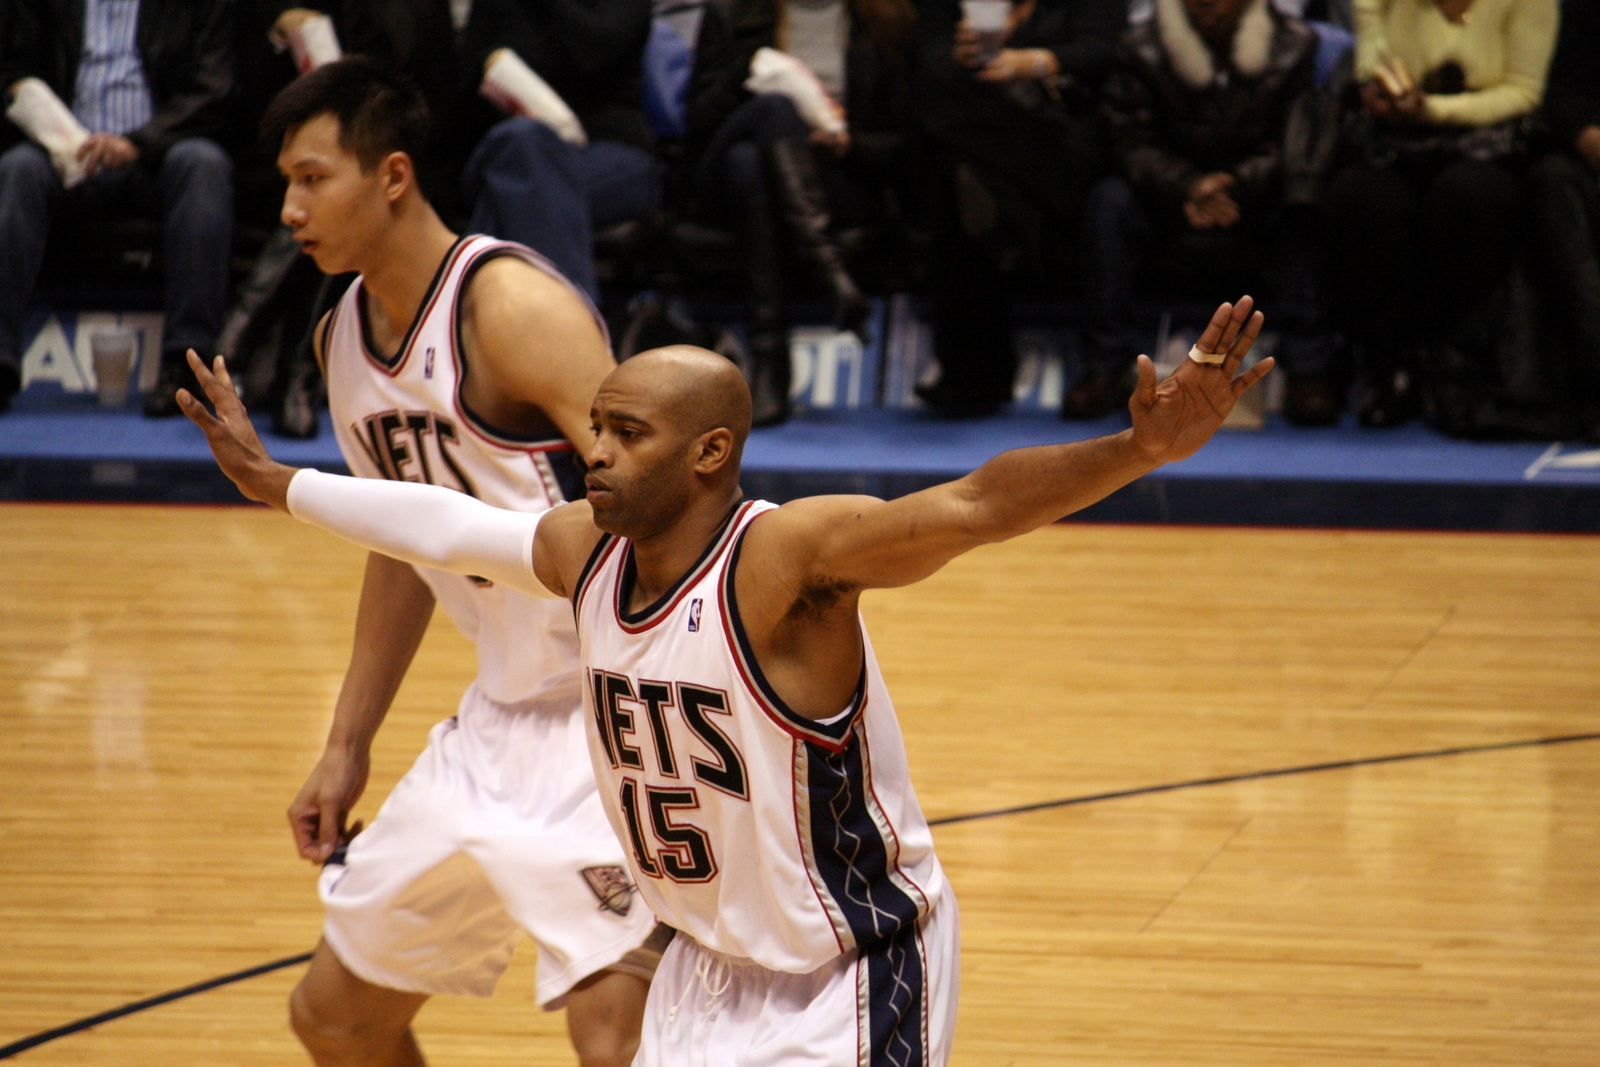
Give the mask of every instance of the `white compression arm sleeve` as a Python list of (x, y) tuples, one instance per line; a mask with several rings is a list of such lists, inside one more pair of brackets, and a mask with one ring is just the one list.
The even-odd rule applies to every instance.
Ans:
[(304, 468), (293, 477), (286, 497), (291, 515), (361, 546), (402, 561), (491, 580), (539, 597), (557, 597), (536, 576), (532, 567), (533, 540), (541, 516), (497, 508), (453, 490), (425, 484), (345, 477)]

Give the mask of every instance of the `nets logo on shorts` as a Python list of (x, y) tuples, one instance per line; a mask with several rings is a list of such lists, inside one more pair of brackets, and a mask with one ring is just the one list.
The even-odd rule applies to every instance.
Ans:
[(619, 866), (597, 866), (585, 868), (581, 871), (582, 877), (599, 900), (601, 908), (622, 916), (628, 915), (636, 888), (628, 878), (624, 869)]

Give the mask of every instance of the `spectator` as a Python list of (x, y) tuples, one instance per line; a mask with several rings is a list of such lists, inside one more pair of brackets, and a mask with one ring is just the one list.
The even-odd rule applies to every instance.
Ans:
[(1363, 426), (1390, 426), (1409, 419), (1421, 407), (1415, 381), (1420, 346), (1433, 347), (1428, 363), (1459, 364), (1459, 346), (1470, 336), (1486, 337), (1494, 331), (1484, 325), (1490, 291), (1508, 274), (1519, 237), (1523, 197), (1518, 169), (1522, 138), (1542, 95), (1557, 26), (1557, 0), (1356, 0), (1357, 63), (1363, 126), (1360, 159), (1332, 181), (1326, 199), (1329, 260), (1345, 333), (1358, 344), (1370, 392), (1360, 414)]
[(549, 126), (521, 116), (502, 120), (489, 129), (468, 160), (462, 181), (471, 208), (469, 230), (520, 242), (544, 254), (574, 283), (598, 300), (592, 236), (595, 228), (654, 215), (661, 201), (661, 179), (641, 101), (643, 50), (651, 29), (650, 0), (474, 0), (464, 34), (463, 59), (469, 87), (475, 91), (491, 53), (509, 48), (559, 95), (579, 120), (588, 139), (584, 147), (565, 142)]
[[(790, 368), (788, 288), (773, 217), (776, 208), (794, 248), (821, 278), (832, 299), (836, 325), (860, 332), (871, 307), (849, 272), (829, 227), (837, 220), (863, 226), (886, 214), (885, 192), (906, 165), (904, 117), (915, 13), (909, 0), (735, 0), (726, 22), (709, 6), (702, 26), (688, 116), (690, 151), (696, 159), (697, 212), (714, 222), (733, 222), (740, 230), (748, 273), (748, 336), (755, 425), (769, 425), (787, 418)], [(753, 95), (743, 88), (756, 52), (763, 47), (784, 51), (806, 65), (842, 108), (847, 130), (839, 134), (811, 130), (789, 97), (773, 93)]]
[(189, 348), (212, 353), (226, 304), (232, 225), (232, 163), (217, 143), (233, 78), (228, 0), (10, 0), (13, 25), (0, 45), (0, 83), (11, 88), (27, 76), (43, 80), (92, 134), (80, 155), (90, 176), (75, 188), (65, 190), (46, 153), (34, 143), (19, 143), (0, 156), (0, 409), (20, 387), (20, 326), (42, 262), (50, 216), (58, 211), (109, 215), (159, 211), (163, 224), (167, 311), (159, 384), (144, 402), (147, 417), (176, 415), (175, 389), (191, 380), (183, 354)]
[(1587, 441), (1600, 443), (1600, 184), (1596, 184), (1600, 169), (1600, 0), (1563, 0), (1558, 42), (1550, 69), (1545, 115), (1549, 129), (1560, 147), (1535, 165), (1532, 178), (1535, 233), (1575, 348), (1573, 383), (1578, 404), (1579, 432)]
[(1070, 249), (1046, 246), (1049, 239), (1077, 233), (1084, 194), (1104, 167), (1094, 112), (1099, 87), (1114, 59), (1116, 40), (1127, 24), (1127, 0), (1025, 0), (1012, 6), (1009, 31), (995, 54), (958, 15), (955, 0), (932, 0), (924, 6), (920, 68), (914, 93), (917, 122), (933, 152), (931, 200), (935, 246), (931, 278), (935, 351), (942, 372), (937, 384), (918, 392), (933, 408), (952, 416), (986, 415), (1011, 399), (1016, 367), (1008, 271), (1026, 259), (1037, 266), (1066, 257)]
[(1315, 317), (1307, 308), (1311, 227), (1285, 207), (1285, 171), (1304, 167), (1286, 154), (1304, 153), (1308, 146), (1289, 136), (1290, 122), (1313, 92), (1316, 36), (1302, 21), (1279, 13), (1265, 0), (1157, 0), (1154, 17), (1131, 28), (1123, 39), (1116, 68), (1106, 84), (1103, 106), (1117, 171), (1094, 188), (1086, 205), (1085, 257), (1091, 319), (1085, 338), (1085, 369), (1063, 399), (1063, 416), (1097, 419), (1127, 403), (1135, 342), (1130, 336), (1134, 280), (1143, 252), (1155, 244), (1163, 263), (1214, 282), (1218, 269), (1250, 273), (1253, 286), (1271, 281), (1279, 314), (1303, 329)]

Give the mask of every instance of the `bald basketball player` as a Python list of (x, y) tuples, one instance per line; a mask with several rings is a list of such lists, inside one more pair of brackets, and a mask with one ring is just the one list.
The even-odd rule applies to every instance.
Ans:
[(674, 348), (640, 355), (609, 374), (593, 401), (586, 499), (536, 517), (501, 510), (434, 487), (360, 481), (277, 465), (262, 449), (219, 361), (214, 374), (190, 358), (218, 414), (184, 394), (182, 407), (204, 429), (219, 464), (246, 495), (396, 558), (485, 578), (573, 602), (585, 672), (590, 754), (605, 805), (646, 903), (680, 933), (663, 958), (650, 992), (636, 1067), (945, 1064), (950, 1051), (958, 974), (957, 910), (910, 783), (900, 732), (857, 607), (862, 590), (915, 583), (971, 548), (1017, 536), (1086, 506), (1160, 465), (1190, 456), (1217, 430), (1237, 399), (1272, 367), (1269, 359), (1237, 374), (1263, 322), (1248, 297), (1220, 307), (1188, 362), (1158, 385), (1152, 362), (1140, 356), (1131, 430), (1090, 441), (1009, 451), (961, 479), (892, 501), (846, 496), (812, 497), (781, 506), (743, 500), (737, 481), (751, 407), (744, 381), (730, 363), (702, 349)]

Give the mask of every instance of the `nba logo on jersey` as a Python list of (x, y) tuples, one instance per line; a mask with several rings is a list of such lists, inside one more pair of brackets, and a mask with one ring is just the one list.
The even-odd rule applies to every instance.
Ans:
[(703, 601), (701, 598), (694, 598), (690, 604), (688, 622), (687, 627), (689, 632), (699, 632)]
[(425, 353), (424, 372), (424, 378), (430, 380), (433, 376), (436, 348), (433, 346), (428, 346)]

